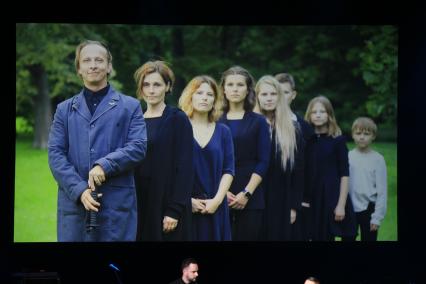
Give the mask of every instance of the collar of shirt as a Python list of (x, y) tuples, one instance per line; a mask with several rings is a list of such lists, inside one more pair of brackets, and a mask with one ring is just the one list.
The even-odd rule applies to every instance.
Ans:
[(105, 96), (108, 92), (110, 86), (108, 82), (107, 86), (99, 90), (94, 92), (89, 89), (85, 87), (84, 88), (83, 93), (86, 99), (87, 100), (91, 102), (96, 103), (98, 104)]

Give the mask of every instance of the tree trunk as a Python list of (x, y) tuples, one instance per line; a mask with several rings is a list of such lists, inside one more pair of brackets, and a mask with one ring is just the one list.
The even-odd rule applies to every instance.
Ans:
[(29, 69), (31, 73), (33, 81), (36, 86), (38, 93), (34, 100), (35, 121), (33, 147), (39, 149), (47, 149), (47, 146), (49, 131), (52, 121), (52, 114), (51, 101), (49, 96), (49, 92), (48, 79), (47, 74), (42, 65), (37, 64), (30, 67)]
[[(179, 62), (180, 59), (184, 57), (185, 52), (184, 51), (184, 45), (183, 32), (181, 27), (174, 27), (172, 31), (172, 53), (173, 57), (176, 62)], [(173, 101), (177, 104), (177, 102), (183, 89), (185, 86), (185, 81), (183, 77), (178, 74), (175, 73), (175, 82), (173, 91), (174, 97)]]

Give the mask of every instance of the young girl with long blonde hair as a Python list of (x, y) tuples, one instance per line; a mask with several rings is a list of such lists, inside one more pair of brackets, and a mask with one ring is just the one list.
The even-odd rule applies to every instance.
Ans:
[(268, 172), (264, 182), (265, 190), (265, 213), (264, 220), (265, 236), (266, 240), (277, 241), (292, 240), (293, 230), (293, 225), (297, 217), (297, 213), (301, 207), (303, 191), (304, 159), (303, 148), (303, 139), (298, 125), (292, 119), (290, 110), (286, 98), (283, 94), (282, 89), (278, 81), (273, 76), (267, 75), (259, 79), (255, 89), (260, 112), (266, 117), (270, 126), (272, 143), (270, 160)]

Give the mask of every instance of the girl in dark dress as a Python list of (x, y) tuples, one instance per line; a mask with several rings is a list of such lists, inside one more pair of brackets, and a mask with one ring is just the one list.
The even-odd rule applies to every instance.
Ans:
[(334, 241), (336, 236), (340, 236), (344, 240), (353, 240), (356, 233), (355, 216), (351, 200), (348, 194), (348, 178), (349, 174), (348, 151), (345, 140), (337, 123), (331, 103), (325, 96), (319, 96), (314, 98), (310, 101), (304, 118), (314, 127), (316, 135), (315, 149), (316, 157), (316, 170), (315, 183), (316, 187), (313, 193), (312, 199), (313, 221), (313, 240), (324, 241)]
[(179, 100), (179, 105), (190, 119), (193, 128), (194, 142), (193, 140), (195, 177), (194, 187), (192, 193), (192, 217), (193, 239), (199, 241), (231, 241), (231, 231), (228, 206), (225, 197), (234, 177), (234, 153), (231, 132), (226, 125), (214, 122), (219, 118), (222, 104), (219, 90), (215, 81), (210, 76), (197, 76), (188, 83)]
[(285, 241), (292, 240), (292, 227), (297, 217), (297, 213), (301, 207), (303, 188), (304, 162), (303, 151), (304, 147), (300, 129), (298, 128), (298, 124), (291, 119), (291, 113), (286, 98), (283, 93), (279, 83), (273, 76), (267, 75), (258, 80), (255, 88), (260, 112), (265, 115), (270, 125), (272, 142), (270, 163), (267, 175), (265, 179), (265, 201), (264, 236), (267, 241)]
[(186, 241), (191, 239), (191, 204), (190, 197), (194, 173), (193, 168), (192, 127), (185, 113), (176, 108), (170, 107), (165, 104), (165, 95), (171, 93), (174, 81), (174, 75), (171, 69), (162, 61), (149, 61), (140, 67), (135, 73), (135, 79), (138, 87), (137, 92), (138, 97), (146, 102), (148, 108), (144, 114), (147, 128), (148, 148), (146, 157), (135, 171), (135, 179), (138, 201), (138, 228), (137, 241)]
[(314, 183), (313, 176), (315, 175), (314, 160), (315, 155), (313, 151), (313, 145), (315, 141), (315, 135), (313, 127), (295, 112), (291, 109), (291, 104), (297, 95), (295, 80), (291, 74), (287, 73), (279, 73), (274, 76), (280, 84), (284, 95), (286, 97), (290, 110), (293, 122), (297, 124), (297, 126), (301, 131), (305, 146), (303, 150), (304, 154), (304, 179), (302, 188), (303, 196), (300, 210), (293, 226), (292, 240), (299, 241), (307, 241), (312, 240), (312, 213), (310, 204), (311, 202)]
[(231, 209), (230, 212), (232, 232), (232, 240), (237, 241), (258, 241), (260, 237), (260, 232), (264, 207), (264, 190), (261, 183), (266, 173), (269, 164), (270, 148), (269, 127), (264, 117), (251, 111), (255, 101), (254, 80), (248, 71), (238, 65), (230, 68), (223, 73), (220, 85), (221, 89), (224, 94), (224, 113), (219, 121), (227, 125), (231, 129), (235, 154), (235, 176), (230, 189), (227, 194), (228, 204)]

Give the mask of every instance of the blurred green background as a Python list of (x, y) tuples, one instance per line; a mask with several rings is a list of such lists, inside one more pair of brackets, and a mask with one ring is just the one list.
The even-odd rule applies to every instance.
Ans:
[(115, 88), (128, 95), (135, 96), (136, 86), (133, 77), (135, 70), (148, 60), (159, 59), (169, 62), (176, 76), (176, 82), (172, 95), (167, 98), (169, 104), (175, 105), (186, 83), (196, 75), (207, 74), (219, 80), (222, 72), (233, 65), (239, 65), (249, 70), (256, 79), (264, 75), (284, 72), (291, 73), (295, 78), (298, 95), (291, 107), (302, 116), (310, 99), (320, 94), (328, 97), (333, 104), (338, 122), (345, 134), (349, 135), (352, 122), (357, 116), (370, 116), (379, 126), (377, 149), (385, 156), (389, 175), (389, 201), (388, 213), (379, 234), (379, 240), (396, 240), (396, 172), (398, 33), (398, 28), (393, 26), (172, 26), (105, 24), (79, 24), (17, 23), (16, 28), (16, 135), (15, 208), (15, 241), (55, 241), (56, 206), (57, 188), (47, 164), (46, 148), (49, 128), (57, 104), (79, 92), (83, 86), (74, 68), (75, 47), (84, 39), (101, 40), (108, 45), (113, 56), (113, 71), (110, 82)]

